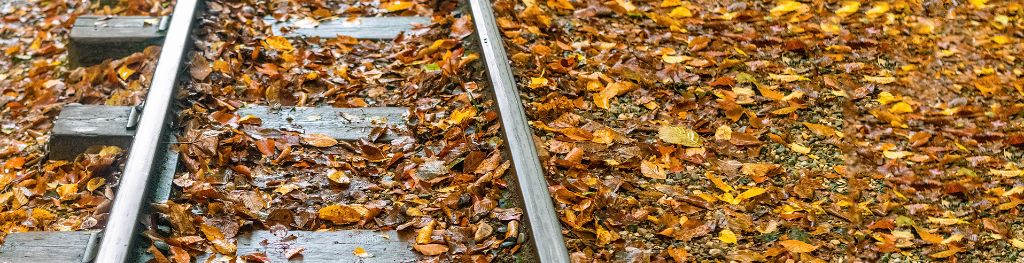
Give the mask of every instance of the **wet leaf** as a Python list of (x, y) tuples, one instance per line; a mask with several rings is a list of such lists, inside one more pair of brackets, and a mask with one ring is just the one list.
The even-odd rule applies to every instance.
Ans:
[(656, 179), (666, 179), (666, 173), (664, 169), (661, 165), (651, 161), (645, 160), (641, 162), (641, 167), (640, 167), (642, 175), (649, 178)]
[(406, 1), (392, 0), (393, 1), (389, 1), (381, 3), (381, 7), (388, 11), (388, 12), (392, 12), (404, 10), (411, 8), (414, 4), (414, 3), (410, 1)]
[(429, 256), (434, 256), (442, 254), (448, 252), (449, 247), (444, 245), (438, 244), (417, 244), (413, 246), (414, 250), (424, 255)]
[(338, 141), (328, 135), (322, 134), (303, 134), (301, 137), (303, 143), (315, 147), (329, 147), (337, 145)]
[(263, 47), (287, 53), (294, 51), (294, 48), (291, 43), (288, 39), (282, 36), (271, 36), (266, 39), (263, 43)]
[(779, 243), (788, 251), (792, 253), (808, 253), (814, 251), (819, 247), (797, 240), (789, 239), (791, 240), (780, 241)]
[(358, 257), (363, 258), (370, 258), (374, 256), (370, 254), (363, 248), (364, 247), (359, 246), (357, 246), (352, 253)]
[(362, 220), (369, 214), (369, 210), (361, 205), (356, 205), (336, 204), (319, 209), (318, 216), (321, 219), (332, 221), (333, 223), (342, 225), (356, 223)]
[(719, 234), (718, 239), (721, 241), (726, 244), (737, 244), (738, 240), (738, 238), (736, 234), (732, 231), (728, 229), (723, 229)]
[(658, 137), (663, 141), (667, 143), (676, 144), (691, 147), (701, 147), (703, 144), (703, 139), (695, 131), (683, 126), (678, 126), (667, 125), (659, 127)]

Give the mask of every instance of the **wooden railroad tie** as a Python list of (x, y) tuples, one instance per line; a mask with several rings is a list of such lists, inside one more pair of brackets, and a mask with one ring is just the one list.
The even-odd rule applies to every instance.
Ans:
[[(261, 128), (299, 131), (309, 134), (324, 134), (338, 140), (351, 141), (367, 138), (375, 127), (383, 125), (403, 125), (409, 109), (396, 107), (354, 108), (310, 107), (283, 107), (276, 109), (264, 106), (251, 106), (239, 109), (236, 113), (241, 116), (252, 115), (262, 120)], [(117, 146), (125, 148), (130, 147), (135, 131), (129, 126), (133, 106), (80, 105), (74, 104), (65, 106), (55, 123), (49, 143), (50, 159), (69, 161), (92, 146)]]
[[(409, 249), (409, 245), (415, 237), (409, 236), (401, 236), (398, 231), (346, 230), (325, 232), (309, 231), (282, 231), (278, 233), (272, 231), (260, 230), (240, 234), (237, 238), (237, 255), (241, 256), (255, 253), (263, 253), (272, 262), (414, 262), (419, 258), (416, 253)], [(353, 253), (357, 248), (362, 248), (371, 258), (361, 258)], [(202, 262), (211, 255), (197, 257), (198, 262)], [(288, 255), (296, 250), (302, 252), (295, 255)]]
[(124, 57), (143, 50), (148, 46), (161, 44), (165, 35), (169, 19), (165, 17), (123, 16), (81, 16), (74, 22), (70, 35), (70, 44), (68, 50), (68, 59), (71, 67), (88, 66), (98, 64), (105, 60)]

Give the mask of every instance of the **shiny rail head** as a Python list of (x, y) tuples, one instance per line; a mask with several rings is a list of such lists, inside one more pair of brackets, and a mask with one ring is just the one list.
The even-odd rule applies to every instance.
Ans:
[(538, 261), (546, 263), (555, 262), (569, 262), (569, 257), (562, 234), (561, 225), (554, 208), (534, 142), (532, 132), (528, 125), (526, 115), (497, 25), (490, 1), (486, 0), (468, 0), (485, 62), (496, 100), (516, 179), (530, 230)]
[(202, 7), (201, 0), (179, 0), (174, 9), (150, 89), (147, 95), (145, 107), (142, 111), (135, 138), (130, 149), (123, 174), (97, 254), (93, 262), (116, 263), (128, 262), (132, 241), (137, 237), (138, 222), (152, 171), (158, 157), (167, 152), (160, 152), (160, 140), (167, 129), (168, 114), (171, 109), (174, 91), (178, 78), (182, 72), (186, 50), (190, 45), (192, 28), (197, 24), (196, 17)]

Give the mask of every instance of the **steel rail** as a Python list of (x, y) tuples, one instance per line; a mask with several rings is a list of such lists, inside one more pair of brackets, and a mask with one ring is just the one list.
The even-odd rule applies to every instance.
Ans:
[(128, 260), (132, 240), (137, 237), (138, 222), (156, 158), (161, 154), (160, 140), (169, 129), (167, 118), (170, 111), (176, 85), (183, 68), (183, 59), (190, 44), (192, 27), (196, 25), (196, 17), (202, 0), (177, 0), (151, 85), (147, 95), (146, 101), (126, 163), (97, 255), (94, 262), (109, 263), (122, 263)]
[(484, 59), (497, 103), (501, 121), (521, 197), (539, 262), (547, 263), (556, 262), (569, 262), (569, 257), (563, 238), (560, 223), (555, 211), (534, 142), (532, 132), (529, 127), (526, 115), (507, 56), (491, 5), (490, 0), (468, 0), (469, 2)]

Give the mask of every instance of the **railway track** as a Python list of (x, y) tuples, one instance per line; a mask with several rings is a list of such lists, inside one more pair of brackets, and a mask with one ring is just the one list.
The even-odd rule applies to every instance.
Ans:
[[(524, 260), (528, 262), (568, 262), (568, 256), (531, 133), (489, 1), (470, 0), (449, 8), (459, 22), (438, 23), (446, 27), (471, 21), (472, 32), (448, 42), (437, 40), (433, 46), (465, 46), (460, 64), (471, 63), (461, 70), (443, 61), (421, 66), (436, 76), (457, 75), (460, 70), (474, 71), (456, 92), (436, 91), (413, 102), (400, 97), (420, 95), (370, 96), (358, 107), (335, 107), (324, 101), (306, 104), (304, 92), (297, 101), (282, 103), (266, 94), (255, 100), (210, 96), (197, 90), (212, 81), (211, 70), (221, 83), (230, 83), (225, 78), (248, 76), (273, 69), (251, 67), (231, 72), (207, 59), (220, 59), (209, 52), (225, 53), (225, 48), (215, 49), (207, 42), (218, 14), (232, 9), (213, 2), (213, 7), (201, 0), (178, 0), (169, 18), (103, 18), (80, 26), (91, 27), (109, 19), (130, 25), (95, 28), (93, 43), (104, 44), (105, 35), (118, 29), (131, 36), (152, 35), (134, 40), (146, 43), (155, 37), (163, 39), (158, 62), (143, 105), (114, 107), (66, 107), (56, 125), (67, 125), (68, 147), (109, 139), (131, 143), (106, 225), (101, 232), (54, 232), (13, 234), (0, 251), (0, 261), (25, 261), (48, 262), (47, 253), (70, 253), (86, 262), (140, 262), (151, 259), (166, 260), (164, 252), (179, 260), (186, 246), (166, 235), (173, 233), (197, 237), (200, 231), (212, 245), (203, 250), (184, 253), (184, 259), (224, 259), (218, 255), (236, 256), (249, 261), (273, 261), (303, 255), (305, 262), (336, 262), (339, 258), (375, 262), (413, 261), (435, 255), (452, 261), (454, 255), (435, 252), (456, 230), (441, 231), (441, 225), (460, 224), (457, 228), (483, 244), (468, 251), (492, 251), (471, 260)], [(393, 177), (398, 183), (371, 181), (369, 188), (380, 189), (381, 185), (413, 183), (429, 188), (419, 195), (436, 195), (431, 184), (450, 181), (471, 182), (470, 187), (447, 186), (440, 191), (464, 191), (459, 195), (432, 201), (454, 200), (452, 207), (481, 206), (484, 217), (499, 217), (470, 224), (472, 216), (429, 205), (430, 201), (417, 198), (407, 203), (392, 202), (383, 207), (364, 204), (344, 204), (347, 197), (329, 197), (335, 200), (319, 203), (319, 220), (334, 222), (315, 227), (301, 224), (287, 237), (288, 247), (267, 248), (267, 242), (275, 244), (281, 230), (262, 219), (251, 219), (240, 231), (236, 221), (233, 230), (241, 233), (235, 238), (214, 239), (225, 229), (202, 215), (194, 215), (202, 231), (176, 217), (184, 204), (207, 215), (216, 212), (198, 198), (185, 181), (208, 176), (239, 176), (232, 184), (246, 184), (257, 199), (266, 194), (251, 174), (280, 170), (281, 162), (314, 170), (329, 167), (330, 182), (311, 191), (331, 191), (339, 185), (348, 189), (367, 181), (338, 167), (360, 172), (379, 165), (421, 167), (403, 178), (382, 168), (380, 176)], [(271, 50), (283, 39), (329, 39), (345, 34), (344, 41), (376, 41), (349, 47), (369, 58), (396, 57), (379, 48), (395, 38), (415, 37), (408, 32), (431, 30), (431, 17), (369, 17), (354, 19), (324, 19), (316, 26), (280, 27), (291, 22), (275, 22), (273, 17), (264, 18), (273, 26), (272, 34), (286, 37), (260, 40)], [(452, 149), (421, 150), (427, 154), (402, 163), (402, 152), (382, 150), (402, 140), (416, 140), (409, 146), (449, 142), (418, 133), (446, 132), (451, 129), (490, 141), (490, 154), (483, 148), (440, 163)], [(263, 157), (251, 159), (234, 153), (236, 160), (205, 163), (202, 159), (229, 155), (217, 152), (232, 145), (215, 141), (211, 153), (197, 147), (214, 133), (235, 132), (237, 136), (220, 140), (249, 140)], [(388, 214), (397, 205), (409, 207), (399, 216), (419, 219), (396, 227), (403, 231), (351, 228), (353, 222), (373, 222), (376, 213)], [(418, 103), (441, 98), (457, 98), (446, 103), (463, 103), (462, 108), (439, 113), (416, 107)], [(437, 163), (443, 171), (460, 168), (475, 178), (429, 178), (421, 176), (447, 176), (422, 171)], [(315, 154), (321, 158), (348, 158), (345, 165), (290, 158), (292, 151)], [(433, 116), (448, 119), (440, 122), (445, 127), (411, 133), (407, 127), (419, 127)], [(491, 204), (469, 194), (476, 192), (507, 197), (510, 204)], [(284, 179), (271, 188), (281, 198), (296, 189)], [(202, 199), (243, 198), (244, 207), (252, 204), (248, 196), (214, 195)], [(439, 215), (442, 209), (454, 222), (423, 215), (420, 208)], [(499, 128), (484, 134), (487, 120)], [(90, 134), (81, 135), (82, 127), (96, 127)], [(229, 191), (216, 184), (207, 191)], [(42, 250), (56, 243), (63, 243), (60, 249)], [(87, 51), (75, 57), (94, 60)], [(418, 236), (413, 239), (403, 237), (409, 231)], [(271, 209), (269, 202), (254, 209)], [(222, 244), (228, 239), (237, 240), (237, 244)], [(384, 224), (383, 229), (396, 229), (395, 225)], [(67, 256), (49, 257), (64, 262)], [(199, 115), (196, 109), (213, 110)], [(418, 60), (430, 61), (430, 53)], [(291, 178), (302, 174), (284, 172)], [(201, 102), (221, 103), (214, 107)], [(325, 71), (308, 71), (308, 76)], [(345, 209), (333, 213), (324, 209)], [(249, 213), (256, 218), (267, 214)], [(282, 49), (265, 52), (290, 52)]]

